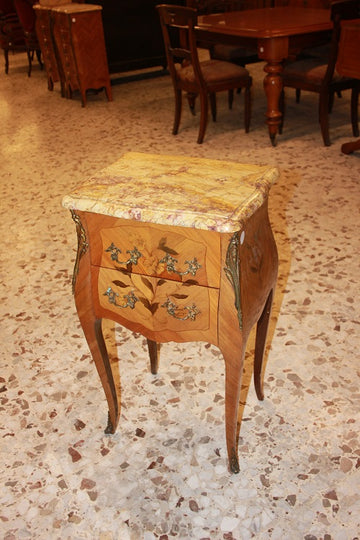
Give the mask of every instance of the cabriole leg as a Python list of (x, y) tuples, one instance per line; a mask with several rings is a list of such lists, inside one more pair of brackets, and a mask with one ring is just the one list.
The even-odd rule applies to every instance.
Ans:
[(263, 311), (257, 323), (254, 364), (254, 383), (257, 396), (259, 400), (264, 400), (263, 381), (263, 367), (264, 353), (266, 340), (270, 318), (273, 295), (273, 290), (271, 290), (268, 297)]
[(156, 342), (149, 339), (147, 339), (148, 348), (150, 360), (151, 369), (151, 373), (153, 374), (157, 374), (158, 372), (159, 353), (160, 349), (160, 344)]
[(118, 425), (120, 412), (116, 387), (102, 331), (101, 319), (96, 317), (93, 306), (92, 299), (91, 283), (90, 256), (88, 248), (87, 235), (79, 216), (72, 210), (72, 216), (76, 224), (78, 239), (78, 251), (74, 269), (73, 284), (76, 308), (81, 325), (100, 378), (105, 394), (107, 400), (109, 411), (108, 422), (105, 433), (114, 433)]

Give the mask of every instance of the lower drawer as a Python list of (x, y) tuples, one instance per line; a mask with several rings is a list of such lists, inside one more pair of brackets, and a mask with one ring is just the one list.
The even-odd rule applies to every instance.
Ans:
[(93, 287), (94, 303), (105, 311), (103, 316), (107, 316), (106, 312), (111, 312), (114, 319), (122, 319), (139, 324), (152, 331), (160, 331), (169, 330), (177, 332), (192, 330), (205, 331), (210, 328), (210, 318), (212, 313), (217, 314), (218, 290), (196, 285), (188, 285), (180, 282), (123, 272), (101, 267), (92, 267), (93, 277)]

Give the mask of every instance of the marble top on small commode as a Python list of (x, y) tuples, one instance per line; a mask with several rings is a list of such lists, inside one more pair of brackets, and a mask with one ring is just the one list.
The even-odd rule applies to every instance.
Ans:
[(231, 162), (183, 156), (158, 155), (130, 152), (123, 155), (118, 161), (93, 175), (63, 199), (63, 206), (69, 209), (89, 212), (137, 221), (225, 232), (237, 232), (249, 218), (265, 201), (271, 186), (279, 176), (278, 168), (242, 164)]

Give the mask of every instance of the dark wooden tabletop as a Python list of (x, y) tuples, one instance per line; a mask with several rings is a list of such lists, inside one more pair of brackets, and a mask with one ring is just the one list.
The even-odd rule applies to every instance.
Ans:
[(273, 8), (264, 8), (199, 16), (198, 21), (198, 28), (202, 30), (212, 31), (218, 33), (258, 38), (298, 35), (298, 34), (328, 30), (332, 28), (332, 23), (330, 17), (330, 10), (295, 7), (275, 7)]

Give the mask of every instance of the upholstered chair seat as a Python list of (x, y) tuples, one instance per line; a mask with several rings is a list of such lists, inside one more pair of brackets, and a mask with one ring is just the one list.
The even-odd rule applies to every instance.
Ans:
[[(249, 74), (246, 68), (231, 63), (218, 60), (211, 60), (213, 59), (200, 62), (202, 75), (206, 83), (214, 83), (216, 84), (220, 79), (222, 84), (226, 84), (226, 81), (232, 82), (231, 81), (240, 77), (248, 77)], [(183, 82), (197, 84), (195, 73), (192, 64), (184, 67), (177, 66), (177, 75)]]
[(175, 95), (175, 114), (172, 134), (177, 135), (179, 129), (182, 107), (182, 93), (185, 92), (191, 107), (195, 102), (195, 98), (199, 95), (200, 105), (200, 124), (197, 142), (201, 145), (203, 141), (207, 124), (209, 101), (213, 120), (216, 121), (216, 93), (222, 91), (233, 91), (240, 88), (244, 88), (244, 116), (245, 132), (249, 132), (251, 109), (251, 98), (250, 91), (252, 84), (252, 79), (249, 73), (244, 67), (228, 62), (210, 59), (200, 61), (198, 51), (198, 45), (195, 33), (195, 27), (197, 23), (197, 11), (192, 8), (164, 4), (157, 6), (163, 34), (168, 66), (171, 77)]
[[(327, 64), (322, 63), (320, 59), (313, 58), (315, 59), (306, 59), (288, 64), (283, 74), (284, 84), (291, 86), (297, 82), (304, 83), (305, 78), (310, 85), (317, 85), (320, 87), (324, 80), (327, 69)], [(333, 74), (332, 81), (334, 83), (339, 83), (347, 79), (343, 77), (335, 70)]]

